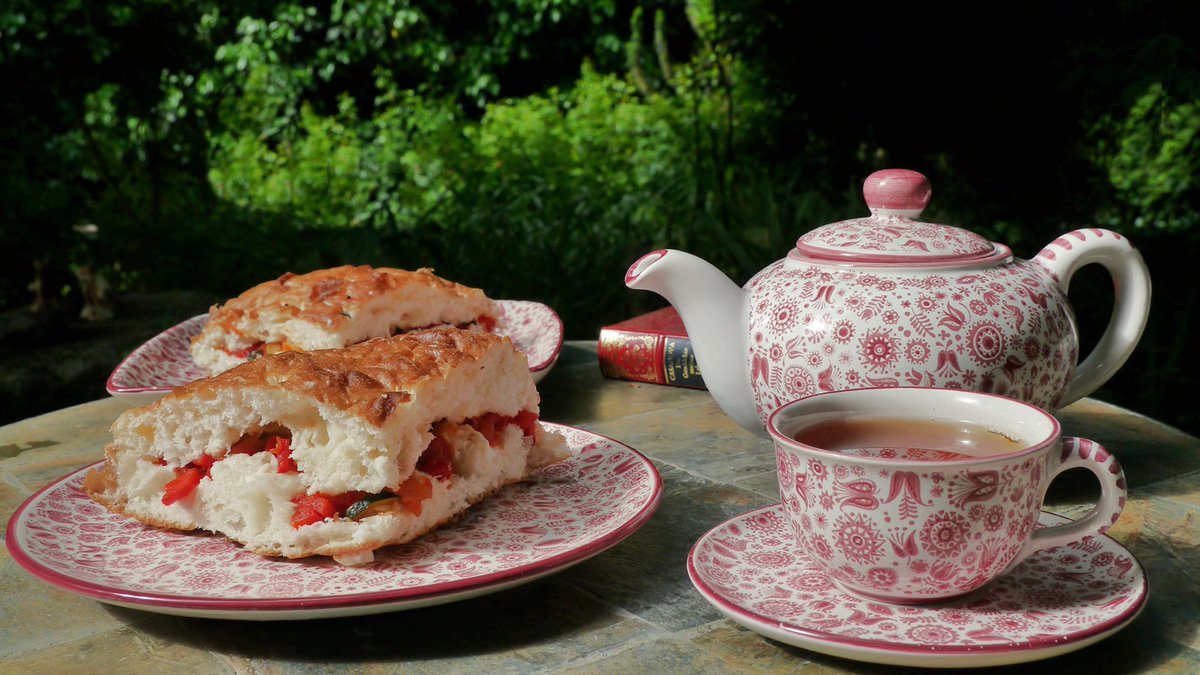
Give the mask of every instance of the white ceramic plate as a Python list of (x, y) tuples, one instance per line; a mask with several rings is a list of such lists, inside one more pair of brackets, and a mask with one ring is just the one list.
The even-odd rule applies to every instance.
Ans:
[[(174, 388), (205, 376), (206, 372), (193, 362), (190, 351), (190, 341), (203, 327), (207, 319), (206, 314), (194, 317), (172, 327), (152, 338), (129, 354), (111, 373), (106, 384), (107, 392), (114, 396), (133, 396), (148, 402), (160, 397)], [(517, 300), (497, 300), (506, 328), (502, 333), (511, 337), (516, 348), (526, 354), (534, 380), (538, 381), (547, 374), (557, 360), (563, 341), (563, 324), (553, 309), (541, 303)]]
[[(689, 554), (688, 571), (694, 585), (709, 602), (735, 622), (776, 641), (822, 653), (867, 662), (920, 667), (961, 667), (1006, 665), (1047, 658), (1082, 648), (1111, 635), (1131, 622), (1143, 608), (1148, 594), (1147, 576), (1134, 556), (1120, 544), (1105, 536), (1090, 536), (1076, 544), (1038, 552), (986, 587), (967, 596), (935, 605), (902, 606), (868, 601), (837, 590), (826, 574), (795, 546), (779, 505), (748, 512), (719, 525), (699, 539)], [(1042, 526), (1069, 520), (1044, 512), (1039, 520)]]
[(611, 439), (573, 427), (546, 425), (567, 435), (573, 457), (539, 471), (527, 481), (510, 486), (469, 510), (464, 518), (408, 544), (378, 550), (375, 563), (359, 567), (344, 567), (327, 558), (290, 560), (260, 557), (217, 535), (159, 530), (113, 514), (91, 501), (80, 489), (86, 468), (65, 476), (27, 500), (10, 519), (5, 540), (14, 559), (35, 576), (54, 585), (106, 603), (167, 614), (232, 619), (274, 620), (362, 615), (434, 605), (502, 590), (561, 570), (604, 551), (639, 529), (653, 515), (661, 498), (661, 478), (651, 462), (631, 448)]

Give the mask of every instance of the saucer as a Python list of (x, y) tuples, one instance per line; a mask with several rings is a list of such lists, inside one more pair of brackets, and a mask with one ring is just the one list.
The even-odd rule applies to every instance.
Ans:
[[(1142, 609), (1149, 594), (1146, 573), (1130, 551), (1106, 536), (1088, 536), (1077, 543), (1037, 552), (988, 586), (960, 598), (932, 605), (895, 605), (869, 601), (840, 591), (811, 559), (797, 549), (779, 504), (740, 515), (710, 530), (695, 543), (688, 557), (689, 578), (705, 598), (730, 619), (771, 639), (820, 653), (862, 661), (902, 666), (951, 667), (1006, 665), (1047, 658), (1074, 651), (1107, 637), (1129, 624)], [(1040, 527), (1069, 521), (1054, 514), (1041, 513)]]

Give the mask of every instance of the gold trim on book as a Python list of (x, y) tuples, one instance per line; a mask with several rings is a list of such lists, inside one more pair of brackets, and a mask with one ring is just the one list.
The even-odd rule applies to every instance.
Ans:
[(610, 377), (651, 382), (657, 382), (658, 378), (655, 353), (658, 337), (653, 335), (605, 334), (602, 330), (599, 341), (600, 353), (608, 352), (609, 358), (601, 360), (601, 369), (603, 374)]

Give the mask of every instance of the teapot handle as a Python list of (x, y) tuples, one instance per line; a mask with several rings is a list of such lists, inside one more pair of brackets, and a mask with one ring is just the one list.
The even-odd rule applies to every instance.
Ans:
[(1123, 235), (1105, 229), (1089, 228), (1069, 232), (1046, 246), (1033, 260), (1049, 271), (1065, 297), (1073, 274), (1086, 264), (1097, 263), (1109, 270), (1114, 286), (1114, 308), (1107, 328), (1094, 349), (1078, 367), (1064, 397), (1057, 405), (1061, 408), (1095, 391), (1123, 365), (1138, 343), (1146, 323), (1150, 306), (1151, 284), (1148, 270), (1140, 254)]

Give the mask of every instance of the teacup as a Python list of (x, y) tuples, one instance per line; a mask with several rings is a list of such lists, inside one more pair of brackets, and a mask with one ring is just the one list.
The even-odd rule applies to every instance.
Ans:
[[(802, 550), (826, 571), (840, 589), (869, 599), (898, 603), (934, 602), (975, 591), (1037, 551), (1062, 545), (1087, 545), (1087, 540), (1116, 523), (1126, 500), (1125, 476), (1115, 458), (1094, 441), (1063, 436), (1056, 418), (1033, 405), (994, 395), (951, 390), (904, 387), (850, 390), (812, 396), (784, 405), (770, 416), (767, 427), (775, 443), (781, 503)], [(1101, 495), (1092, 513), (1072, 523), (1036, 529), (1046, 490), (1057, 475), (1073, 467), (1087, 467), (1101, 482)]]

